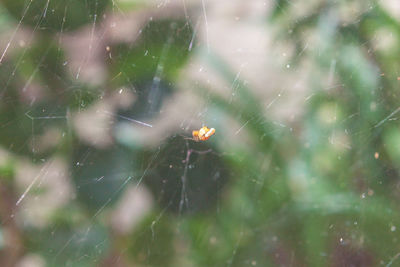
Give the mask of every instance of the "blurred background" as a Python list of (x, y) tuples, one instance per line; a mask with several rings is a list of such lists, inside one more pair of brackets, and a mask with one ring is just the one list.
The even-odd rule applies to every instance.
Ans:
[[(400, 179), (400, 130), (397, 120), (400, 115), (400, 3), (396, 0), (325, 0), (299, 1), (287, 0), (261, 1), (221, 0), (0, 0), (0, 266), (36, 267), (49, 266), (400, 266)], [(207, 141), (197, 142), (191, 139), (192, 131), (203, 127), (216, 128), (216, 133)]]

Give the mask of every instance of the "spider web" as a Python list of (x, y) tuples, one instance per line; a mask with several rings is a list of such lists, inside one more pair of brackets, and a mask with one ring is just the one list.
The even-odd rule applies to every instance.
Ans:
[[(398, 153), (396, 144), (399, 136), (396, 129), (399, 106), (392, 96), (399, 73), (383, 66), (383, 62), (397, 66), (385, 53), (395, 50), (398, 35), (388, 34), (398, 23), (384, 1), (353, 1), (327, 4), (322, 1), (301, 4), (294, 1), (256, 1), (252, 3), (199, 1), (45, 0), (5, 1), (0, 6), (0, 18), (4, 23), (0, 30), (0, 111), (2, 158), (1, 176), (12, 177), (1, 184), (9, 194), (4, 194), (1, 231), (11, 231), (16, 249), (5, 264), (35, 263), (39, 266), (64, 264), (74, 266), (141, 264), (155, 266), (221, 265), (236, 266), (275, 265), (288, 266), (357, 264), (366, 266), (376, 259), (387, 266), (393, 265), (398, 259), (396, 226), (400, 219), (392, 204), (397, 194), (389, 189), (396, 183)], [(204, 126), (216, 128), (216, 134), (203, 143), (191, 139), (192, 132)], [(367, 230), (374, 224), (385, 230)]]

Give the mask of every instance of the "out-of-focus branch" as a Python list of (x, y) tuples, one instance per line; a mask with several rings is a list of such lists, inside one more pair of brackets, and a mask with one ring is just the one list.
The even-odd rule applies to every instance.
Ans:
[(2, 182), (0, 176), (0, 214), (1, 226), (4, 238), (4, 247), (0, 251), (0, 266), (8, 267), (15, 266), (19, 259), (23, 253), (23, 241), (21, 232), (16, 223), (14, 215), (16, 211), (15, 198), (13, 191), (9, 186)]

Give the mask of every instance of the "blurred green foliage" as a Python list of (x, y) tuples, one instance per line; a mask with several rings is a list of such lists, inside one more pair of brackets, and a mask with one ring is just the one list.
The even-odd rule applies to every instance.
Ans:
[[(115, 7), (103, 0), (69, 1), (13, 1), (3, 0), (0, 15), (1, 29), (12, 31), (19, 27), (30, 27), (35, 37), (30, 44), (10, 50), (0, 66), (0, 141), (2, 152), (0, 159), (0, 187), (9, 193), (0, 197), (0, 264), (12, 266), (23, 257), (32, 253), (40, 255), (48, 266), (138, 265), (143, 266), (357, 266), (397, 265), (400, 217), (397, 204), (399, 200), (400, 134), (397, 124), (400, 53), (400, 22), (389, 14), (378, 1), (319, 1), (299, 17), (293, 16), (293, 1), (278, 0), (270, 14), (265, 14), (265, 23), (276, 26), (276, 44), (289, 43), (295, 48), (291, 69), (300, 68), (303, 61), (311, 62), (311, 73), (307, 83), (311, 92), (302, 117), (288, 127), (277, 126), (264, 112), (263, 104), (249, 84), (237, 77), (237, 71), (214, 52), (196, 46), (196, 54), (213, 67), (214, 74), (229, 84), (235, 81), (236, 95), (230, 99), (219, 94), (206, 82), (193, 82), (190, 90), (204, 99), (218, 127), (216, 137), (206, 143), (197, 143), (179, 134), (167, 136), (160, 146), (154, 147), (123, 138), (118, 127), (113, 128), (112, 147), (101, 148), (85, 143), (74, 129), (70, 114), (91, 109), (100, 100), (112, 98), (112, 94), (125, 87), (135, 94), (137, 101), (128, 108), (116, 110), (115, 125), (126, 117), (138, 119), (162, 117), (162, 106), (175, 94), (181, 93), (175, 83), (192, 55), (190, 50), (196, 31), (188, 19), (174, 18), (149, 19), (142, 27), (137, 40), (131, 43), (112, 43), (102, 55), (109, 75), (101, 85), (94, 85), (79, 79), (65, 66), (68, 62), (57, 34), (101, 23), (102, 16)], [(19, 170), (18, 162), (27, 160), (37, 167), (56, 156), (68, 161), (68, 171), (76, 196), (51, 213), (45, 226), (32, 224), (20, 214), (31, 210), (15, 205), (23, 192), (15, 179)], [(156, 203), (150, 212), (127, 233), (122, 234), (111, 227), (110, 218), (126, 188), (142, 182), (148, 187)], [(229, 118), (246, 127), (244, 131), (249, 134), (249, 143), (231, 143), (227, 147), (224, 138), (233, 129), (223, 129), (221, 119)], [(50, 127), (58, 129), (62, 137), (51, 149), (35, 150), (42, 137)], [(14, 246), (22, 248), (15, 256), (9, 254), (3, 234), (5, 230), (17, 236)], [(392, 45), (383, 49), (375, 44), (390, 33)], [(342, 10), (352, 9), (353, 5), (360, 7), (360, 15), (355, 19)], [(26, 93), (26, 88), (39, 86), (38, 99)], [(40, 199), (43, 193), (39, 189), (43, 179), (29, 193)], [(306, 33), (316, 35), (314, 49), (305, 49), (310, 41)], [(147, 6), (131, 4), (130, 8), (139, 11)], [(327, 79), (332, 79), (334, 86), (327, 88)]]
[(41, 0), (17, 1), (5, 0), (1, 2), (4, 6), (17, 21), (21, 21), (22, 24), (37, 29), (53, 31), (54, 33), (72, 30), (84, 25), (95, 22), (97, 18), (101, 18), (102, 15), (109, 2), (108, 0), (87, 0), (83, 1), (77, 0), (70, 0), (66, 1), (62, 0)]

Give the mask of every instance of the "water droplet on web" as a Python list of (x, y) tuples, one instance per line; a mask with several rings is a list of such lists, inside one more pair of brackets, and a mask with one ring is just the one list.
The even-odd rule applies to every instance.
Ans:
[(395, 226), (391, 226), (390, 230), (393, 232), (396, 231), (396, 227)]
[(374, 195), (374, 191), (373, 190), (369, 188), (367, 193), (369, 197), (370, 196), (373, 196)]
[(288, 64), (287, 63), (286, 68), (290, 68), (290, 65)]
[(210, 237), (209, 241), (211, 244), (215, 244), (217, 242), (217, 238), (213, 236), (211, 237)]

